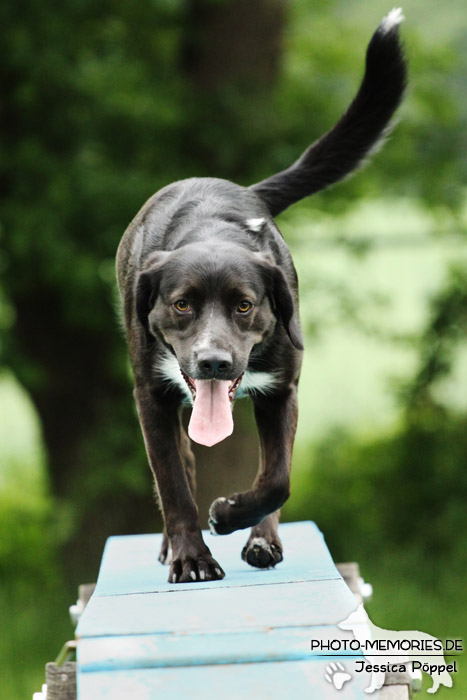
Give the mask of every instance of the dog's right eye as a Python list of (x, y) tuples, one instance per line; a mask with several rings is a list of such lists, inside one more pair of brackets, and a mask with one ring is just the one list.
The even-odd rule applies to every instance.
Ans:
[(251, 310), (252, 306), (253, 306), (251, 302), (245, 300), (240, 302), (237, 306), (237, 311), (242, 314), (244, 314)]
[(179, 299), (181, 300), (177, 300), (174, 304), (175, 309), (180, 312), (184, 312), (189, 311), (190, 307), (187, 301), (183, 299)]

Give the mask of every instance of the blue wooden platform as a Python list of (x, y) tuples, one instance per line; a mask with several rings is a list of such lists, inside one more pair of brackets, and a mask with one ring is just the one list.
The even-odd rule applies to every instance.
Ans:
[[(96, 589), (81, 618), (77, 629), (78, 647), (78, 700), (161, 699), (199, 699), (211, 696), (227, 699), (249, 698), (278, 700), (299, 697), (335, 700), (355, 700), (369, 696), (363, 690), (369, 683), (368, 673), (354, 673), (356, 658), (337, 653), (333, 657), (311, 653), (311, 640), (354, 639), (351, 635), (338, 629), (337, 625), (357, 607), (357, 602), (336, 569), (320, 532), (313, 522), (280, 525), (280, 535), (284, 543), (285, 560), (275, 569), (265, 571), (252, 568), (241, 560), (240, 553), (248, 532), (241, 531), (225, 537), (204, 536), (214, 556), (226, 571), (223, 581), (177, 584), (167, 584), (168, 569), (157, 561), (162, 535), (146, 535), (108, 538)], [(330, 662), (341, 662), (353, 678), (339, 691), (325, 679), (326, 668)]]

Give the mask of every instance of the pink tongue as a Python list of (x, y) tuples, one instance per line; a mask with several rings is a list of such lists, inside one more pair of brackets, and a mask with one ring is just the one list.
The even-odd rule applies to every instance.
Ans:
[(207, 446), (211, 446), (221, 441), (233, 433), (233, 423), (231, 403), (229, 399), (229, 389), (231, 382), (222, 380), (193, 380), (196, 388), (196, 395), (188, 429), (188, 433), (191, 439), (200, 444)]

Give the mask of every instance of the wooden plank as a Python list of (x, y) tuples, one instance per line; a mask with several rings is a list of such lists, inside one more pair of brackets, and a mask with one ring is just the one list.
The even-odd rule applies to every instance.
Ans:
[(386, 672), (385, 677), (385, 685), (403, 685), (405, 684), (410, 685), (411, 681), (411, 678), (408, 672)]
[[(219, 697), (223, 700), (238, 700), (242, 698), (277, 700), (289, 700), (293, 698), (315, 698), (321, 700), (361, 700), (368, 697), (364, 690), (370, 682), (369, 673), (356, 674), (338, 693), (334, 686), (325, 679), (328, 662), (316, 659), (312, 661), (294, 661), (172, 668), (128, 670), (122, 671), (82, 674), (79, 687), (79, 700), (114, 700), (118, 698), (145, 700), (157, 698), (169, 698), (173, 700), (185, 700), (191, 698)], [(375, 700), (380, 700), (379, 693), (375, 692), (371, 697)]]
[(345, 563), (339, 563), (335, 566), (356, 598), (358, 602), (362, 602), (359, 584), (360, 575), (358, 563), (352, 562), (347, 562)]
[(76, 678), (76, 670), (74, 662), (67, 662), (61, 666), (58, 666), (54, 663), (46, 663), (47, 700), (76, 700), (77, 695)]
[[(80, 666), (82, 672), (89, 672), (128, 668), (151, 668), (280, 661), (306, 660), (323, 655), (311, 650), (311, 639), (325, 642), (339, 638), (351, 638), (348, 633), (337, 630), (332, 626), (312, 627), (273, 628), (265, 630), (199, 634), (130, 635), (87, 638), (80, 641)], [(349, 651), (342, 656), (353, 655), (348, 660), (350, 664), (356, 661), (355, 652)], [(328, 661), (335, 660), (326, 655), (323, 659)]]
[(79, 638), (95, 636), (202, 632), (207, 633), (266, 630), (276, 627), (334, 625), (343, 620), (355, 609), (356, 601), (341, 579), (331, 580), (217, 589), (200, 588), (195, 591), (181, 591), (177, 593), (159, 593), (96, 597), (91, 598), (79, 626)]
[(410, 696), (409, 689), (409, 685), (384, 685), (379, 694), (379, 700), (409, 700)]
[(87, 584), (83, 584), (79, 585), (78, 592), (78, 600), (83, 610), (86, 606), (94, 592), (96, 587), (96, 583), (91, 583)]
[(100, 569), (95, 595), (101, 596), (173, 591), (178, 592), (187, 590), (192, 592), (198, 588), (207, 587), (211, 590), (219, 588), (253, 585), (257, 583), (282, 583), (305, 580), (322, 580), (339, 576), (321, 533), (313, 522), (284, 524), (280, 526), (280, 535), (284, 545), (284, 561), (274, 569), (262, 570), (251, 567), (241, 559), (241, 551), (248, 536), (248, 531), (238, 531), (224, 537), (213, 537), (208, 530), (203, 535), (213, 554), (226, 572), (226, 577), (220, 581), (179, 584), (169, 584), (167, 580), (169, 569), (158, 562), (157, 558), (162, 540), (161, 534), (111, 537), (107, 540)]
[[(334, 565), (322, 535), (313, 523), (281, 524), (280, 533), (285, 549), (285, 561), (274, 570), (256, 570), (244, 563), (239, 556), (247, 535), (242, 530), (227, 537), (213, 538), (203, 533), (214, 555), (227, 573), (223, 581), (180, 584), (167, 584), (168, 568), (160, 565), (156, 558), (161, 544), (161, 534), (110, 538), (106, 546), (96, 589), (78, 625), (78, 700), (101, 700), (118, 697), (142, 700), (157, 697), (184, 698), (188, 693), (193, 699), (218, 692), (224, 698), (267, 697), (273, 700), (298, 696), (353, 700), (368, 697), (364, 690), (370, 683), (369, 673), (355, 673), (355, 652), (329, 651), (329, 657), (318, 651), (311, 652), (311, 640), (353, 639), (353, 634), (338, 629), (337, 624), (356, 608), (357, 601), (349, 586), (357, 593), (358, 567), (353, 564), (344, 566), (346, 584)], [(336, 696), (336, 687), (325, 678), (331, 662), (341, 662), (351, 677)], [(372, 695), (380, 700), (407, 700), (407, 685), (390, 685), (392, 696)]]

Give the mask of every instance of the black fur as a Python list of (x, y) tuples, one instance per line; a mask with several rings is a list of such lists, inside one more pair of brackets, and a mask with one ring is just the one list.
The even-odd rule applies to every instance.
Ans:
[(276, 216), (292, 204), (344, 178), (356, 169), (387, 133), (392, 116), (402, 100), (406, 86), (407, 76), (406, 63), (398, 35), (398, 30), (396, 26), (387, 32), (378, 27), (367, 49), (365, 74), (358, 93), (348, 109), (336, 125), (327, 133), (307, 149), (295, 163), (285, 170), (251, 187), (265, 202), (272, 216)]
[[(258, 567), (273, 566), (282, 559), (282, 547), (277, 533), (278, 511), (289, 495), (289, 474), (297, 417), (297, 390), (303, 346), (298, 313), (298, 283), (292, 259), (273, 217), (295, 202), (339, 180), (353, 171), (386, 133), (392, 116), (401, 101), (406, 82), (406, 68), (396, 26), (389, 28), (387, 22), (379, 27), (368, 46), (365, 75), (357, 96), (336, 126), (307, 150), (291, 168), (248, 188), (214, 178), (190, 179), (169, 185), (150, 199), (128, 227), (117, 253), (117, 273), (135, 382), (135, 398), (148, 456), (158, 488), (166, 529), (160, 560), (167, 564), (170, 544), (172, 555), (169, 582), (218, 579), (225, 575), (202, 539), (195, 500), (194, 457), (178, 416), (192, 379), (225, 379), (235, 383), (246, 371), (254, 385), (245, 385), (253, 400), (261, 447), (261, 461), (255, 481), (248, 491), (215, 500), (210, 509), (210, 525), (215, 534), (226, 534), (240, 528), (253, 527), (242, 555), (247, 562)], [(246, 313), (239, 311), (242, 300), (252, 301)]]

